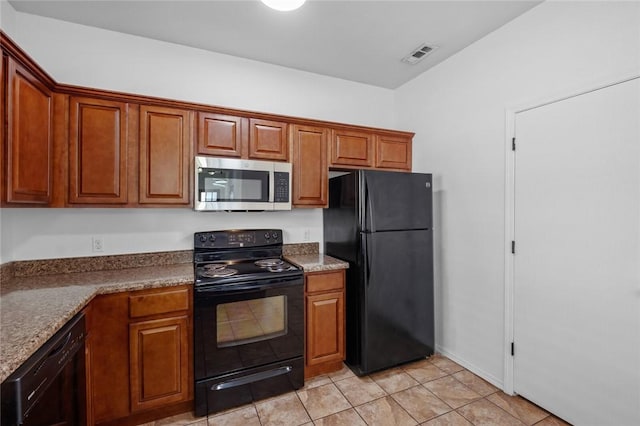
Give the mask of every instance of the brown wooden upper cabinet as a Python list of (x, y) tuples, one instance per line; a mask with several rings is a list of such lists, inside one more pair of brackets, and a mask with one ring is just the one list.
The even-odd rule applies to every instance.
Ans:
[(197, 150), (199, 154), (206, 155), (264, 160), (287, 161), (289, 157), (289, 151), (287, 130), (289, 125), (285, 122), (251, 118), (205, 112), (198, 112), (198, 137)]
[(387, 169), (401, 171), (411, 171), (412, 161), (412, 137), (408, 134), (403, 134), (399, 132), (395, 134), (379, 134), (349, 130), (333, 130), (330, 149), (330, 167), (351, 169), (358, 168), (364, 168)]
[(190, 205), (190, 180), (193, 124), (191, 111), (158, 106), (130, 104), (118, 101), (71, 96), (69, 103), (69, 205), (103, 204), (108, 205)]
[(374, 143), (373, 134), (369, 133), (350, 130), (341, 130), (332, 130), (331, 146), (330, 149), (330, 166), (365, 167), (372, 167), (374, 163)]
[(58, 84), (1, 33), (2, 63), (0, 67), (0, 118), (5, 129), (0, 152), (0, 203), (7, 206), (25, 204), (53, 206), (77, 206), (100, 205), (116, 207), (155, 206), (192, 206), (193, 154), (272, 161), (291, 161), (293, 168), (292, 205), (300, 207), (327, 207), (328, 169), (353, 169), (368, 168), (411, 171), (412, 134), (408, 133), (229, 109)]
[(252, 159), (277, 160), (284, 161), (288, 161), (288, 146), (287, 123), (277, 121), (258, 119), (249, 119), (249, 133), (250, 131), (248, 157)]
[(69, 204), (126, 204), (128, 200), (128, 150), (130, 145), (128, 130), (128, 112), (130, 107), (128, 103), (98, 99), (71, 96), (70, 100), (69, 129)]
[(242, 137), (247, 137), (246, 132), (243, 128), (247, 119), (241, 117), (235, 116), (203, 112), (198, 112), (198, 142), (197, 149), (199, 154), (207, 155), (239, 158), (243, 156), (243, 149), (247, 144)]
[(7, 57), (7, 106), (6, 163), (6, 202), (13, 203), (47, 204), (51, 201), (52, 187), (52, 157), (53, 101), (52, 92), (31, 72), (10, 57)]
[(192, 129), (192, 115), (191, 111), (163, 107), (142, 105), (140, 109), (139, 140), (139, 204), (190, 204), (191, 161)]
[(327, 145), (330, 132), (327, 128), (299, 125), (293, 125), (291, 132), (293, 176), (293, 195), (292, 202), (294, 206), (303, 207), (326, 207), (328, 203), (328, 176)]
[(411, 171), (412, 163), (412, 137), (388, 136), (376, 135), (375, 139), (376, 151), (375, 168), (397, 169)]

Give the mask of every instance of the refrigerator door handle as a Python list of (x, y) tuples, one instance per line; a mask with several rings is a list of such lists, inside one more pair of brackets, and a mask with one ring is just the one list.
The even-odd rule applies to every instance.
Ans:
[(364, 283), (365, 281), (367, 288), (369, 285), (370, 281), (369, 276), (370, 278), (370, 263), (369, 256), (370, 258), (369, 242), (369, 238), (364, 237), (366, 238), (363, 238), (364, 242), (363, 247), (363, 252), (365, 264), (365, 272)]
[(366, 209), (369, 214), (370, 225), (369, 229), (371, 232), (375, 232), (376, 230), (374, 222), (374, 218), (375, 216), (373, 213), (372, 196), (367, 189), (366, 194)]
[(372, 196), (372, 192), (369, 191), (367, 179), (365, 173), (359, 173), (359, 184), (361, 189), (360, 194), (360, 204), (359, 206), (361, 222), (361, 231), (370, 232), (375, 232)]

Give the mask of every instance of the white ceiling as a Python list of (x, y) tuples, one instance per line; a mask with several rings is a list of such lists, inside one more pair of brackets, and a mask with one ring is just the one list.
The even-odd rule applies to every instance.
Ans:
[[(195, 0), (109, 0), (45, 0), (9, 0), (12, 6), (19, 11), (179, 44), (392, 89), (396, 88), (540, 3), (542, 1), (510, 0), (434, 1), (418, 0), (408, 1), (310, 0), (298, 10), (291, 12), (279, 12), (269, 9), (257, 0), (215, 1)], [(416, 66), (407, 64), (400, 60), (425, 42), (439, 47)]]

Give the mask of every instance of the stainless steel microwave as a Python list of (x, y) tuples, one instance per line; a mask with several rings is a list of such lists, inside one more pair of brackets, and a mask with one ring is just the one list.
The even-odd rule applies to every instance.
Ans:
[(291, 163), (237, 159), (201, 156), (195, 156), (195, 183), (194, 210), (199, 211), (254, 211), (277, 210), (291, 210), (291, 182), (292, 168)]

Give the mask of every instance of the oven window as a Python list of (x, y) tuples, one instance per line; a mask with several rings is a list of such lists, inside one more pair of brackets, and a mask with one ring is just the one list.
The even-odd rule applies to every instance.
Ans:
[(260, 341), (287, 334), (287, 328), (286, 295), (279, 295), (270, 297), (227, 303), (217, 305), (216, 309), (217, 325), (217, 341), (218, 347), (230, 347)]

